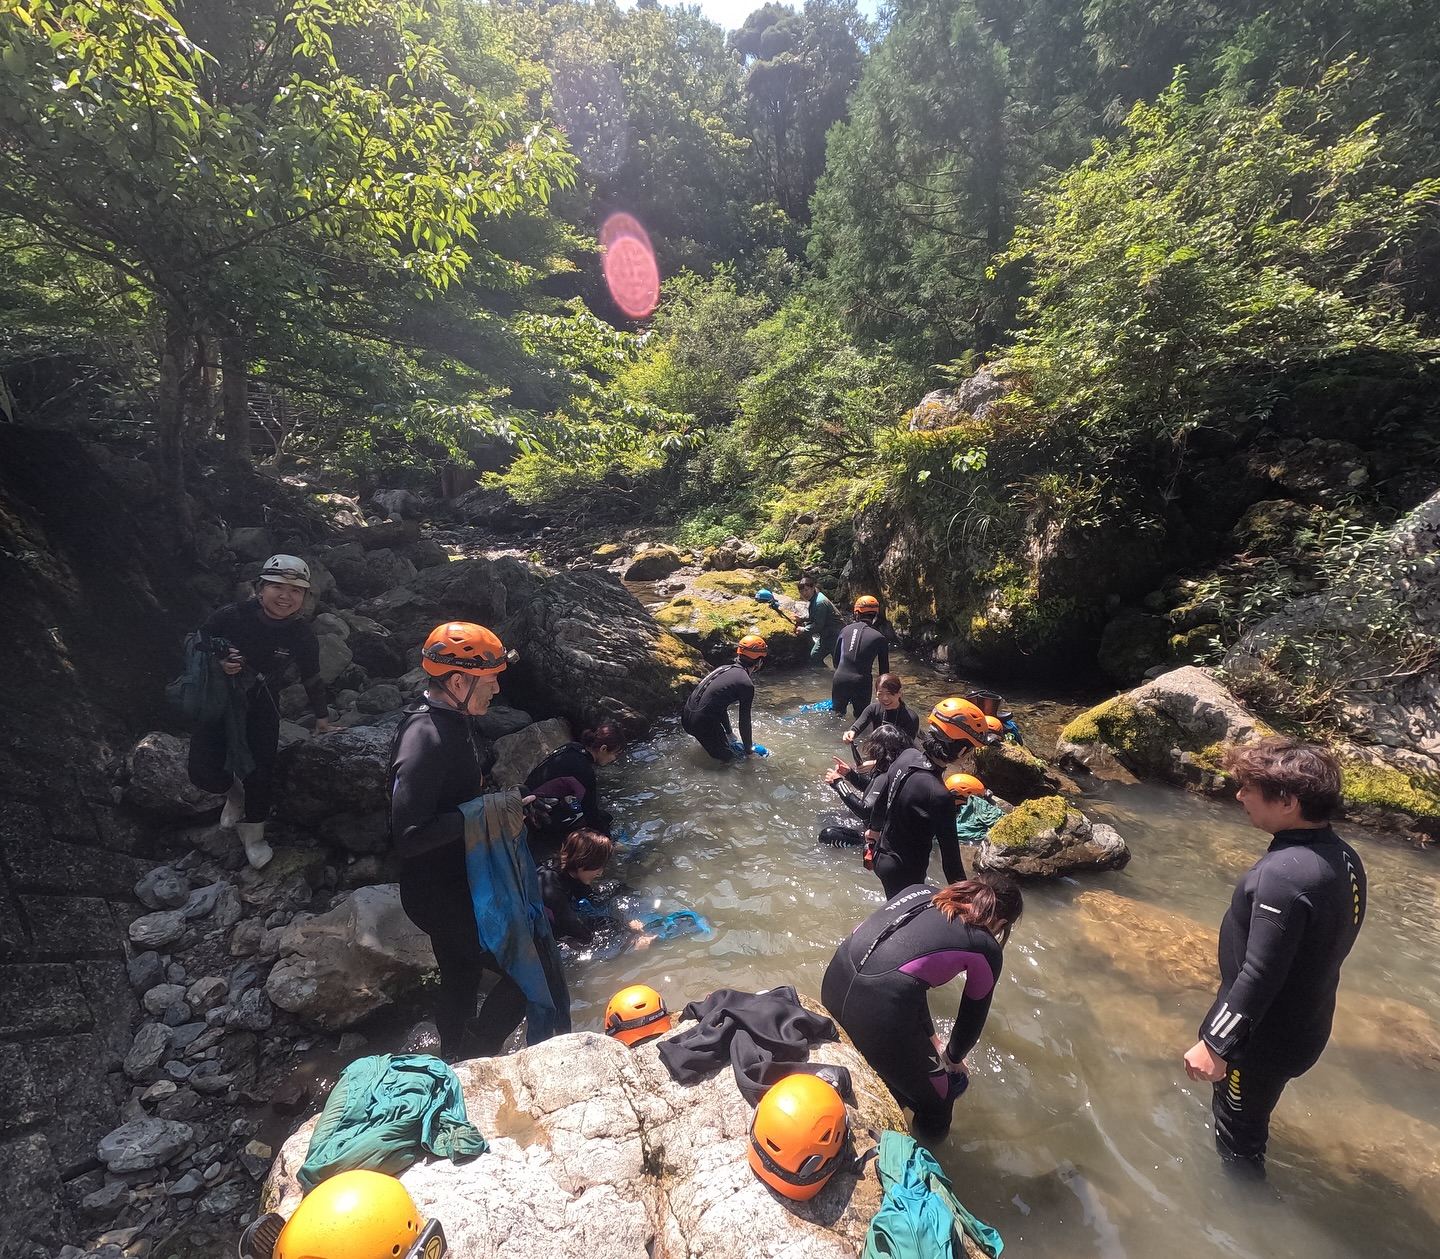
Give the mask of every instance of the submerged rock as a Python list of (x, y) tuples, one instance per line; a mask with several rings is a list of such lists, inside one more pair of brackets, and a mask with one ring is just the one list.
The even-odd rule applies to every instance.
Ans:
[(279, 958), (266, 981), (265, 992), (273, 1004), (298, 1015), (304, 1023), (329, 1031), (346, 1029), (391, 1003), (400, 994), (416, 986), (436, 965), (428, 937), (411, 922), (401, 907), (397, 884), (359, 888), (331, 911), (285, 929), (278, 941)]
[(1024, 877), (1048, 877), (1080, 870), (1104, 870), (1122, 868), (1131, 858), (1124, 841), (1110, 825), (1091, 822), (1057, 795), (1023, 802), (995, 823), (977, 851), (976, 864), (981, 870), (1004, 871)]
[[(472, 1259), (538, 1259), (581, 1254), (589, 1259), (644, 1259), (651, 1254), (736, 1259), (765, 1255), (799, 1259), (852, 1259), (860, 1250), (881, 1197), (872, 1159), (859, 1171), (847, 1165), (809, 1202), (787, 1202), (758, 1181), (746, 1163), (750, 1114), (728, 1067), (689, 1087), (676, 1084), (660, 1063), (655, 1042), (631, 1050), (609, 1037), (582, 1031), (506, 1056), (456, 1064), (470, 1119), (490, 1140), (490, 1152), (462, 1165), (443, 1160), (414, 1165), (400, 1176), (423, 1215), (442, 1220), (451, 1249)], [(870, 1146), (869, 1129), (902, 1128), (903, 1119), (883, 1084), (850, 1046), (832, 1041), (813, 1047), (811, 1059), (845, 1065), (852, 1073), (859, 1108), (849, 1110), (853, 1150)], [(289, 1215), (301, 1197), (295, 1173), (303, 1160), (314, 1124), (312, 1119), (284, 1144), (266, 1187), (262, 1206)]]

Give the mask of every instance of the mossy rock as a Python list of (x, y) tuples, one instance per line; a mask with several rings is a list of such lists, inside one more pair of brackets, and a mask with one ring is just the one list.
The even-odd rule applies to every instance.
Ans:
[(978, 749), (975, 754), (976, 773), (990, 790), (1003, 799), (1012, 803), (1053, 796), (1064, 784), (1046, 763), (1022, 746), (1008, 742)]
[(1206, 663), (1217, 657), (1216, 645), (1220, 632), (1220, 626), (1213, 624), (1205, 624), (1169, 637), (1166, 646), (1166, 654), (1171, 663), (1182, 665), (1197, 665)]
[(1105, 745), (1120, 762), (1133, 773), (1142, 776), (1169, 778), (1173, 775), (1172, 749), (1186, 746), (1188, 739), (1182, 727), (1167, 715), (1152, 708), (1136, 706), (1127, 694), (1118, 696), (1079, 715), (1061, 731), (1062, 742), (1080, 745)]
[(987, 837), (989, 843), (999, 848), (1011, 849), (1024, 847), (1043, 835), (1060, 832), (1064, 827), (1070, 810), (1065, 798), (1051, 795), (1022, 802), (992, 826)]
[(1408, 773), (1398, 768), (1346, 758), (1342, 760), (1342, 795), (1346, 805), (1402, 813), (1417, 819), (1440, 819), (1440, 776)]
[(613, 562), (628, 552), (629, 548), (622, 544), (610, 542), (597, 547), (590, 553), (590, 558), (596, 562), (607, 563)]
[(696, 594), (681, 594), (653, 612), (655, 620), (682, 640), (695, 647), (710, 660), (724, 659), (743, 635), (755, 633), (765, 638), (770, 650), (770, 663), (783, 664), (807, 658), (811, 643), (808, 635), (801, 635), (791, 621), (769, 606), (750, 598), (734, 597), (712, 601)]

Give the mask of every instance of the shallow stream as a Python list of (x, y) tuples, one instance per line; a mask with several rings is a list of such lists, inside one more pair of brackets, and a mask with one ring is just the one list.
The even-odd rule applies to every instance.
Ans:
[[(1236, 806), (1150, 785), (1098, 784), (1081, 806), (1117, 827), (1134, 854), (1125, 871), (1030, 886), (985, 1033), (970, 1059), (976, 1071), (949, 1138), (936, 1151), (969, 1208), (1001, 1231), (1013, 1259), (1197, 1259), (1212, 1256), (1313, 1259), (1440, 1255), (1440, 867), (1435, 856), (1344, 827), (1367, 864), (1371, 884), (1370, 917), (1344, 973), (1341, 1014), (1325, 1059), (1285, 1093), (1272, 1132), (1269, 1184), (1242, 1188), (1230, 1183), (1217, 1164), (1209, 1130), (1209, 1087), (1189, 1083), (1179, 1061), (1213, 995), (1216, 930), (1237, 878), (1266, 845)], [(786, 983), (815, 998), (835, 944), (882, 901), (878, 881), (861, 869), (857, 850), (822, 849), (814, 840), (822, 819), (841, 810), (820, 776), (838, 752), (841, 723), (827, 713), (795, 714), (800, 703), (828, 697), (828, 675), (816, 670), (761, 680), (754, 735), (773, 755), (732, 767), (716, 766), (685, 734), (670, 726), (601, 775), (602, 796), (634, 838), (612, 871), (663, 909), (690, 907), (710, 920), (712, 935), (657, 941), (649, 950), (580, 963), (571, 970), (576, 1028), (598, 1027), (608, 994), (631, 981), (652, 982), (675, 1010), (721, 986), (755, 990)], [(1038, 746), (1050, 747), (1064, 706), (1026, 704), (1011, 695), (1021, 726)], [(913, 706), (957, 689), (929, 676), (906, 687)], [(957, 985), (932, 994), (932, 1012), (947, 1027), (958, 1001)]]

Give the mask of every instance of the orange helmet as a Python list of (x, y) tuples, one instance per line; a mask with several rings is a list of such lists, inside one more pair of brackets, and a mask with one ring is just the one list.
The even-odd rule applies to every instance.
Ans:
[(607, 1005), (604, 1031), (627, 1045), (632, 1046), (671, 1030), (672, 1023), (662, 997), (657, 991), (648, 985), (636, 984), (621, 990), (612, 997)]
[(1003, 725), (999, 717), (993, 716), (986, 716), (985, 720), (987, 728), (990, 732), (998, 736), (1003, 736)]
[(406, 1188), (395, 1177), (368, 1170), (349, 1170), (328, 1177), (307, 1194), (276, 1238), (271, 1259), (388, 1259), (408, 1255), (422, 1234), (422, 1220)]
[(439, 676), (458, 669), (487, 676), (497, 674), (507, 667), (505, 650), (499, 638), (484, 626), (466, 622), (451, 622), (437, 626), (427, 638), (422, 651), (422, 667), (429, 674)]
[(1000, 742), (1000, 736), (992, 733), (988, 727), (984, 713), (974, 704), (964, 699), (952, 697), (943, 700), (935, 706), (928, 718), (928, 724), (952, 741), (963, 741), (977, 747)]
[(759, 660), (766, 658), (768, 654), (768, 646), (764, 638), (757, 634), (748, 634), (741, 638), (736, 648), (736, 655), (742, 659)]
[(878, 614), (880, 610), (879, 600), (874, 596), (866, 595), (860, 597), (855, 601), (853, 609), (855, 615), (860, 616)]
[(798, 1073), (784, 1077), (764, 1094), (756, 1109), (750, 1130), (749, 1165), (760, 1179), (783, 1196), (795, 1200), (807, 1200), (817, 1195), (840, 1165), (848, 1130), (844, 1101), (830, 1084), (812, 1075)]
[(983, 796), (987, 795), (987, 789), (981, 780), (970, 774), (956, 772), (948, 775), (944, 778), (944, 784), (953, 796), (960, 798), (974, 796)]

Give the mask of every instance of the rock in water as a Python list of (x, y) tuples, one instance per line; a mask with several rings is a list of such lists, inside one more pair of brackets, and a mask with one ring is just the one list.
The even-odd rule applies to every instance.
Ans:
[(132, 1120), (113, 1130), (100, 1140), (95, 1153), (111, 1172), (118, 1174), (149, 1171), (161, 1166), (177, 1155), (192, 1140), (193, 1130), (188, 1123), (154, 1118)]
[(997, 821), (979, 847), (976, 859), (978, 869), (1005, 872), (1028, 877), (1048, 877), (1080, 870), (1104, 870), (1122, 868), (1131, 858), (1123, 839), (1107, 824), (1093, 823), (1068, 805), (1062, 797), (1052, 796), (1020, 803), (1011, 813)]
[(143, 736), (126, 759), (126, 784), (122, 792), (125, 801), (139, 808), (173, 817), (188, 817), (222, 807), (223, 797), (201, 791), (190, 783), (187, 771), (188, 741), (162, 732), (153, 732)]
[(515, 733), (497, 739), (494, 748), (496, 759), (489, 776), (493, 783), (503, 788), (519, 787), (532, 769), (554, 750), (571, 740), (570, 726), (562, 719), (557, 718), (532, 724)]
[(1004, 800), (1014, 803), (1054, 795), (1061, 790), (1075, 790), (1074, 785), (1025, 748), (1015, 744), (1008, 742), (978, 749), (975, 754), (976, 773), (990, 790)]
[[(872, 1159), (860, 1173), (847, 1164), (811, 1202), (786, 1202), (756, 1178), (746, 1162), (751, 1113), (727, 1068), (690, 1087), (677, 1085), (661, 1065), (654, 1042), (632, 1050), (605, 1036), (587, 1032), (561, 1036), (513, 1055), (456, 1064), (470, 1117), (491, 1143), (489, 1152), (464, 1165), (441, 1160), (414, 1165), (400, 1176), (422, 1214), (442, 1218), (451, 1249), (469, 1259), (536, 1259), (581, 1255), (589, 1259), (643, 1259), (648, 1255), (702, 1256), (706, 1259), (736, 1259), (782, 1255), (789, 1259), (850, 1259), (860, 1251), (881, 1197)], [(842, 1064), (851, 1071), (860, 1108), (851, 1110), (851, 1148), (859, 1151), (872, 1144), (867, 1129), (903, 1128), (903, 1119), (882, 1082), (848, 1045), (832, 1042), (814, 1047), (811, 1060)], [(314, 1120), (285, 1142), (263, 1198), (287, 1215), (301, 1198), (294, 1175), (306, 1155)]]
[(644, 549), (637, 553), (624, 574), (624, 580), (642, 582), (658, 580), (667, 576), (684, 566), (685, 560), (677, 548), (666, 545), (658, 545)]
[(278, 794), (281, 818), (314, 828), (336, 813), (385, 815), (388, 805), (386, 793), (390, 750), (394, 735), (393, 729), (361, 726), (318, 735), (284, 750), (279, 757), (280, 790)]
[(360, 888), (331, 911), (285, 929), (279, 941), (279, 957), (264, 987), (272, 1003), (301, 1017), (307, 1024), (326, 1030), (342, 1030), (391, 1003), (399, 994), (416, 986), (436, 965), (429, 940), (402, 912), (397, 884)]

